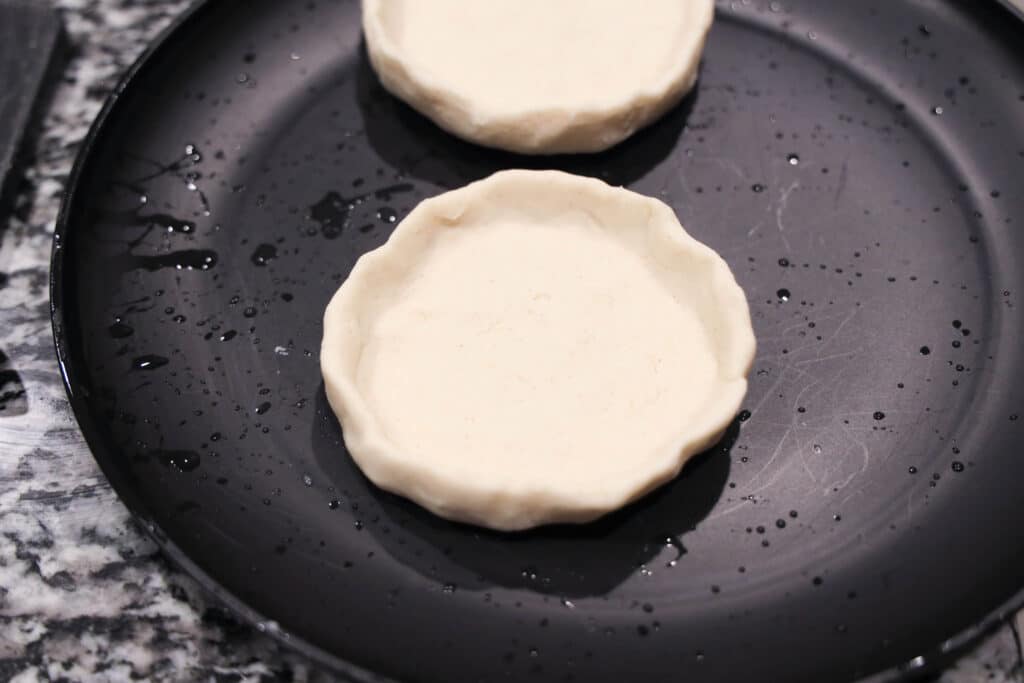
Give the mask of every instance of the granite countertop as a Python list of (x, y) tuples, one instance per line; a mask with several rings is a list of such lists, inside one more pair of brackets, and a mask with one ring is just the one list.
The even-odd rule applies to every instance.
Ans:
[[(41, 134), (32, 144), (35, 152), (15, 202), (15, 215), (0, 225), (0, 571), (0, 680), (212, 680), (216, 681), (331, 680), (329, 676), (209, 601), (199, 587), (165, 560), (150, 539), (140, 531), (99, 470), (79, 432), (66, 401), (52, 347), (47, 288), (50, 245), (61, 194), (76, 153), (88, 127), (121, 74), (164, 26), (189, 4), (182, 0), (58, 0), (70, 46), (58, 83), (52, 83)], [(987, 680), (997, 682), (1022, 680), (1020, 651), (1013, 627), (1008, 624), (937, 680), (947, 683)]]

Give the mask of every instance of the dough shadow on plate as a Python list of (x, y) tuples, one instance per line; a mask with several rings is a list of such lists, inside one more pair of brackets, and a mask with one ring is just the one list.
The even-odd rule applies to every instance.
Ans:
[(669, 563), (685, 555), (685, 534), (695, 528), (711, 512), (726, 487), (731, 465), (730, 452), (739, 435), (739, 422), (734, 420), (719, 444), (689, 461), (680, 476), (627, 507), (587, 524), (549, 526), (522, 532), (502, 533), (442, 519), (406, 499), (379, 489), (361, 473), (344, 447), (340, 427), (320, 387), (317, 400), (317, 414), (312, 435), (314, 456), (331, 485), (358, 505), (364, 528), (391, 557), (434, 582), (457, 585), (460, 590), (486, 591), (499, 587), (573, 598), (605, 595), (646, 565), (654, 562)]
[(609, 150), (593, 154), (543, 156), (522, 155), (483, 147), (464, 141), (445, 131), (385, 90), (371, 67), (364, 44), (356, 76), (357, 99), (369, 143), (379, 156), (403, 175), (427, 181), (447, 189), (453, 189), (508, 168), (539, 169), (555, 169), (600, 178), (613, 185), (626, 186), (639, 179), (672, 153), (699, 95), (699, 82), (683, 100), (660, 119)]

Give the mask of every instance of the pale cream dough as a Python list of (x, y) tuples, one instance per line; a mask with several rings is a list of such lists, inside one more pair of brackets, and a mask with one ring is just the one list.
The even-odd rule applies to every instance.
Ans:
[(714, 15), (713, 0), (363, 0), (363, 26), (370, 61), (385, 87), (445, 129), (472, 142), (522, 153), (568, 153), (601, 151), (621, 141), (667, 112), (694, 86), (706, 37)]
[(723, 259), (687, 234), (666, 204), (595, 180), (553, 171), (506, 171), (423, 202), (398, 226), (386, 244), (362, 257), (326, 309), (321, 361), (327, 396), (341, 423), (347, 448), (363, 472), (383, 489), (408, 497), (442, 517), (512, 531), (552, 522), (585, 522), (622, 506), (677, 475), (685, 462), (717, 441), (740, 407), (755, 346), (746, 299)]

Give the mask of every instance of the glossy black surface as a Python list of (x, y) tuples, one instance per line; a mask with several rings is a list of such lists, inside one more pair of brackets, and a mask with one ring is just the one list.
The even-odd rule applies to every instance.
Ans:
[[(366, 63), (355, 2), (224, 1), (197, 9), (133, 72), (95, 130), (74, 176), (54, 247), (54, 329), (75, 413), (110, 482), (171, 554), (244, 615), (356, 678), (374, 674), (418, 681), (537, 679), (542, 680), (850, 680), (939, 652), (941, 645), (1009, 604), (1024, 578), (1024, 544), (1019, 503), (1024, 369), (1019, 341), (1024, 209), (1024, 60), (1014, 19), (999, 6), (968, 1), (720, 3), (697, 91), (663, 121), (607, 154), (583, 158), (529, 159), (490, 152), (456, 141), (384, 93)], [(598, 176), (666, 200), (693, 234), (726, 257), (749, 297), (760, 346), (745, 409), (723, 445), (690, 464), (678, 480), (631, 507), (591, 525), (505, 536), (445, 522), (368, 484), (345, 454), (338, 425), (323, 396), (317, 360), (322, 309), (360, 254), (379, 245), (418, 200), (508, 166), (555, 167)]]

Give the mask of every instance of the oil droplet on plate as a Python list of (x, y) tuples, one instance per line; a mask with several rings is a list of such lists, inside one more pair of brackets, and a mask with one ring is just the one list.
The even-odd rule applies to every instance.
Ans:
[(254, 265), (261, 267), (265, 266), (277, 256), (277, 248), (270, 244), (260, 244), (254, 251), (251, 257), (251, 260)]
[(180, 450), (182, 451), (163, 451), (156, 453), (160, 460), (166, 465), (173, 467), (181, 472), (190, 472), (199, 467), (200, 461), (200, 455), (196, 452)]
[(134, 332), (133, 328), (122, 322), (118, 319), (115, 323), (111, 325), (108, 329), (110, 336), (116, 339), (122, 339), (131, 336)]
[(776, 291), (777, 296), (780, 302), (788, 302), (791, 297), (791, 293), (788, 289), (782, 288)]
[(153, 370), (161, 367), (169, 363), (169, 359), (156, 355), (150, 354), (137, 357), (132, 362), (132, 370)]

